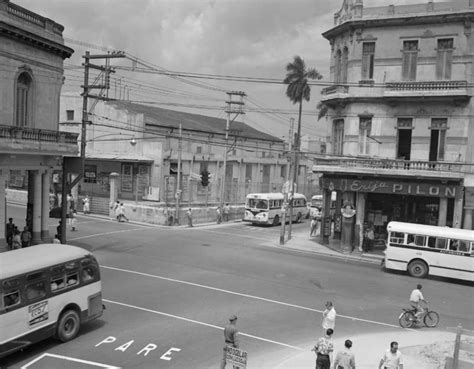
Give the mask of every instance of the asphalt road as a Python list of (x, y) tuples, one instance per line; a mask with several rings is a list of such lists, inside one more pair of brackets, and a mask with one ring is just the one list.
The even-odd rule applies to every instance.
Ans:
[[(249, 355), (248, 368), (272, 368), (286, 358), (308, 349), (321, 334), (321, 313), (327, 300), (332, 300), (338, 313), (335, 335), (346, 338), (361, 333), (392, 332), (395, 338), (398, 331), (398, 315), (408, 302), (408, 295), (419, 281), (403, 274), (382, 272), (378, 266), (343, 261), (273, 248), (279, 238), (279, 228), (254, 226), (238, 223), (189, 228), (153, 227), (81, 216), (78, 220), (78, 232), (68, 232), (68, 242), (93, 250), (101, 265), (104, 298), (107, 309), (102, 318), (84, 326), (80, 336), (72, 342), (61, 344), (51, 339), (6, 358), (1, 368), (91, 368), (104, 367), (141, 368), (217, 368), (222, 355), (223, 338), (222, 329), (231, 314), (237, 314), (242, 347)], [(432, 307), (441, 315), (440, 329), (461, 325), (474, 330), (473, 308), (473, 286), (442, 279), (423, 280), (423, 290)], [(294, 226), (295, 233), (307, 234), (309, 226), (307, 222)], [(11, 213), (21, 212), (21, 208), (14, 208)], [(58, 224), (52, 219), (52, 229)]]

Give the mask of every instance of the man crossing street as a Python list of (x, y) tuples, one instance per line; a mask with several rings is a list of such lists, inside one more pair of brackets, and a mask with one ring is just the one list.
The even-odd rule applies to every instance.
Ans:
[(220, 369), (224, 369), (226, 366), (226, 354), (228, 349), (233, 347), (238, 348), (239, 347), (238, 334), (238, 330), (236, 326), (237, 318), (235, 315), (229, 316), (229, 323), (224, 329), (224, 334), (225, 344), (223, 348), (223, 357), (221, 363)]

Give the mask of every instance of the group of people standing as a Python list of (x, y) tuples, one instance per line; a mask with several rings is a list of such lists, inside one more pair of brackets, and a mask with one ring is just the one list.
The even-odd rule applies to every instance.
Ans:
[[(323, 336), (319, 338), (316, 344), (311, 351), (316, 352), (316, 369), (355, 369), (356, 367), (354, 354), (351, 350), (353, 343), (351, 339), (346, 339), (344, 343), (344, 348), (338, 351), (333, 357), (334, 347), (332, 340), (335, 327), (335, 322), (337, 314), (332, 302), (328, 301), (323, 312), (323, 319), (322, 323), (323, 331)], [(398, 348), (398, 342), (394, 341), (390, 343), (390, 348), (383, 355), (379, 364), (379, 369), (403, 369), (403, 364), (401, 358), (401, 354)]]
[(115, 216), (118, 222), (128, 222), (129, 220), (125, 214), (125, 208), (124, 204), (117, 200), (114, 205), (113, 209), (115, 213)]
[(20, 231), (18, 227), (13, 223), (13, 218), (9, 218), (8, 222), (6, 225), (6, 237), (9, 250), (19, 249), (30, 246), (32, 239), (32, 235), (27, 226), (24, 227), (23, 231)]
[(216, 210), (217, 220), (216, 219), (218, 225), (219, 224), (223, 222), (227, 222), (229, 221), (230, 207), (228, 203), (227, 203), (221, 208), (219, 205)]

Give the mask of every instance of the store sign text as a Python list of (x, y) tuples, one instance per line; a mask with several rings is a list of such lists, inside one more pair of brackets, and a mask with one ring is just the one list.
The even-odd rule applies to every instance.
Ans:
[(382, 181), (335, 179), (324, 178), (322, 181), (323, 188), (333, 191), (348, 191), (361, 192), (398, 194), (403, 195), (411, 195), (428, 196), (454, 198), (459, 188), (458, 186), (440, 185), (425, 183), (412, 183), (404, 182)]

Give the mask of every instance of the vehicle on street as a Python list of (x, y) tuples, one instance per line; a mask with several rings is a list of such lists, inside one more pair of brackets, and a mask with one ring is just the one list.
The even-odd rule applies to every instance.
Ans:
[(101, 316), (103, 312), (100, 272), (98, 263), (92, 253), (82, 248), (63, 244), (41, 244), (0, 254), (0, 358), (17, 351), (29, 345), (53, 336), (63, 342), (70, 341), (78, 335), (81, 324)]
[(387, 227), (388, 235), (387, 246), (385, 252), (384, 266), (388, 269), (407, 271), (411, 276), (421, 278), (431, 275), (474, 281), (474, 232), (470, 230), (391, 221)]
[(415, 307), (411, 308), (404, 308), (402, 312), (399, 317), (399, 323), (402, 328), (410, 328), (420, 324), (424, 324), (425, 326), (433, 328), (437, 326), (439, 322), (439, 314), (432, 310), (431, 311), (427, 305), (418, 320), (415, 314), (416, 314), (417, 310)]
[[(245, 211), (243, 221), (250, 222), (256, 224), (279, 225), (281, 220), (282, 208), (284, 205), (284, 195), (281, 193), (254, 193), (246, 195)], [(307, 203), (306, 198), (303, 194), (295, 193), (293, 199), (293, 214), (292, 221), (299, 223), (304, 217), (307, 211)], [(286, 215), (289, 216), (289, 210)]]
[(312, 218), (318, 218), (320, 219), (322, 214), (323, 200), (323, 195), (313, 195), (311, 199), (310, 206), (309, 216)]

